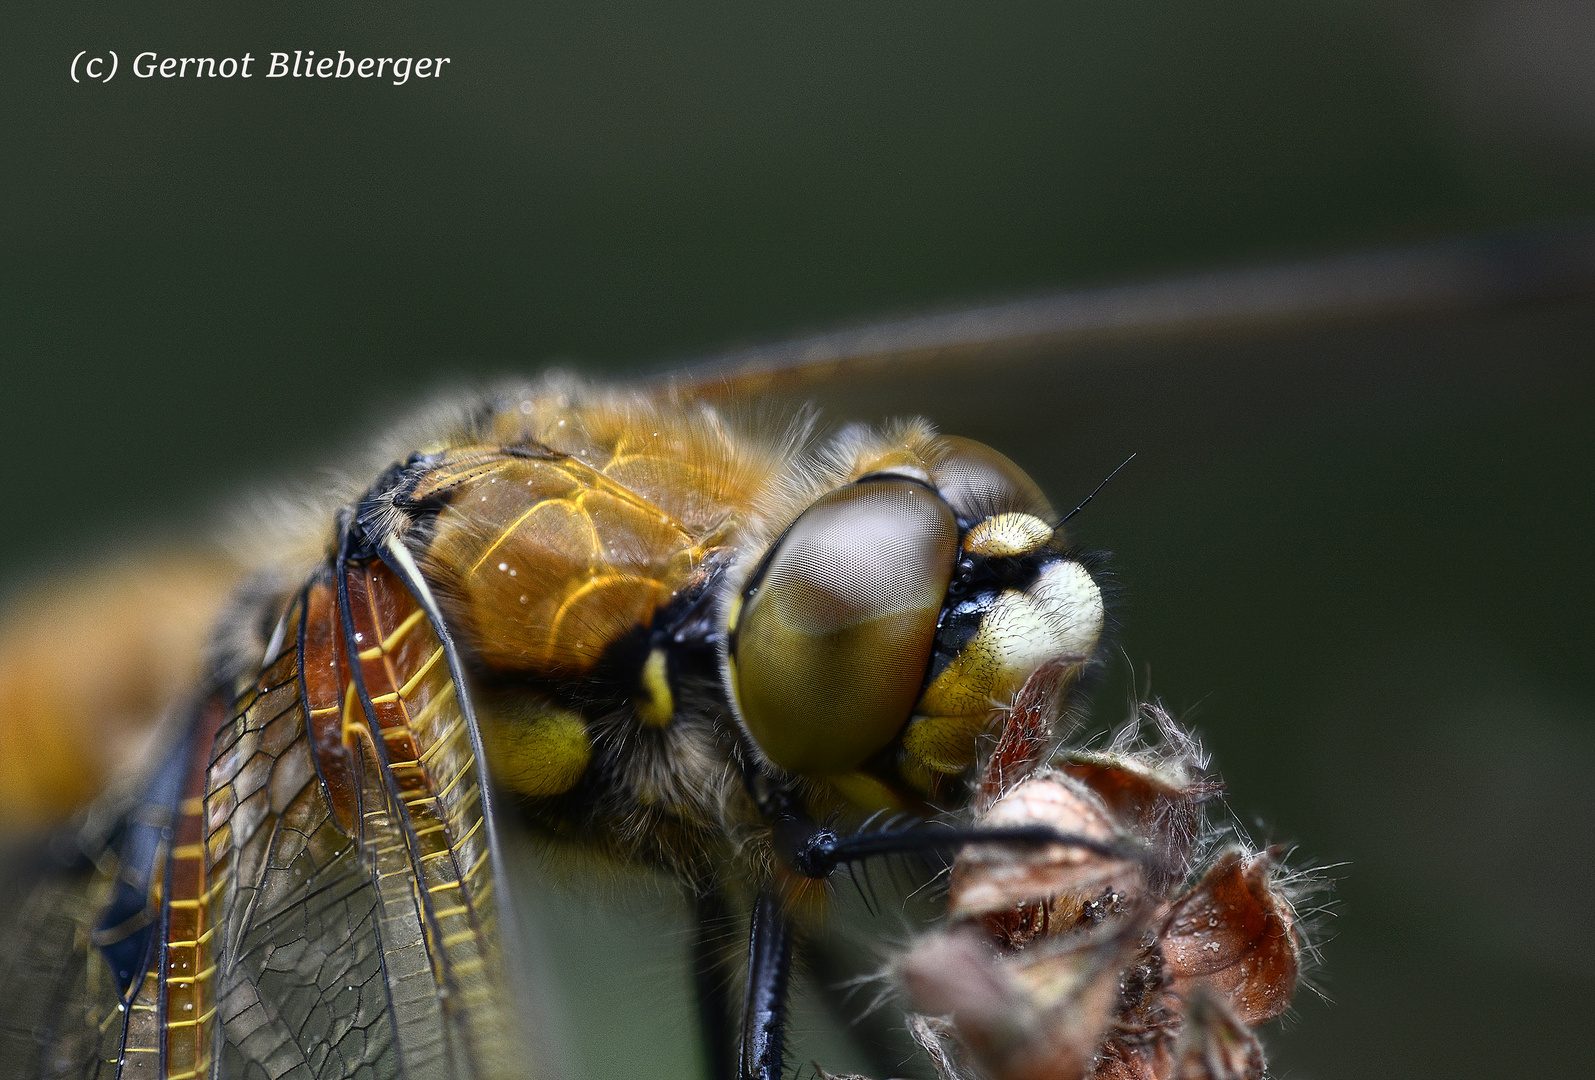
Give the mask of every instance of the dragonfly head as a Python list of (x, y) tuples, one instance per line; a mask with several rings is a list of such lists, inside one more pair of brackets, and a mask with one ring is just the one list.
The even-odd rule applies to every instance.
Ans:
[(827, 783), (856, 805), (893, 805), (893, 790), (931, 795), (944, 777), (960, 775), (974, 763), (980, 739), (1025, 680), (1044, 663), (1061, 662), (1065, 679), (1076, 679), (1096, 658), (1105, 620), (1101, 590), (1089, 567), (1071, 551), (1046, 496), (1012, 461), (983, 444), (911, 428), (872, 441), (856, 439), (832, 477), (772, 539), (726, 603), (726, 678), (741, 721), (762, 754), (779, 770)]

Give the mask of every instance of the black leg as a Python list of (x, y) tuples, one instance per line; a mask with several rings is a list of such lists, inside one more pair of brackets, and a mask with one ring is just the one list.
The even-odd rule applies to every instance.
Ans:
[(714, 889), (696, 900), (696, 930), (694, 944), (694, 978), (704, 1061), (709, 1080), (735, 1080), (735, 1062), (731, 1055), (732, 1036), (731, 1007), (728, 992), (728, 973), (723, 949), (718, 946), (716, 936), (724, 932), (730, 918), (723, 894)]
[(749, 963), (740, 1059), (740, 1080), (781, 1080), (783, 1031), (792, 958), (792, 930), (778, 896), (769, 891), (761, 891), (753, 911), (750, 932)]
[(963, 827), (917, 826), (901, 829), (843, 836), (803, 818), (793, 817), (777, 822), (775, 833), (778, 854), (787, 865), (810, 878), (826, 879), (839, 867), (881, 856), (953, 851), (970, 843), (1006, 844), (1021, 848), (1059, 844), (1091, 851), (1108, 857), (1155, 866), (1159, 863), (1154, 854), (1136, 846), (1066, 833), (1041, 825), (1020, 825), (1008, 827)]

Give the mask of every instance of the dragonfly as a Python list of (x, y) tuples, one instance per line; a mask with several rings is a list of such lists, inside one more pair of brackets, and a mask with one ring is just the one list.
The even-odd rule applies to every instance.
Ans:
[[(252, 573), (185, 563), (145, 569), (146, 581), (230, 597), (219, 622), (188, 638), (190, 686), (131, 689), (147, 715), (172, 696), (141, 768), (110, 778), (66, 734), (112, 724), (104, 700), (78, 692), (71, 654), (26, 656), (28, 633), (8, 635), (0, 666), (37, 706), (0, 712), (7, 819), (73, 814), (13, 860), (0, 917), (0, 1075), (115, 1077), (498, 1077), (551, 1075), (554, 1064), (538, 1059), (518, 967), (524, 955), (500, 833), (509, 829), (678, 881), (698, 905), (697, 984), (707, 1066), (715, 1079), (777, 1080), (787, 1067), (784, 1030), (795, 945), (822, 919), (837, 873), (887, 854), (933, 854), (1000, 835), (928, 823), (964, 802), (993, 718), (1042, 665), (1078, 696), (1102, 665), (1108, 621), (1099, 558), (1074, 546), (1055, 503), (998, 448), (911, 419), (817, 435), (803, 412), (749, 421), (749, 401), (801, 397), (837, 378), (984, 364), (1106, 341), (1179, 339), (1508, 304), (1588, 285), (1594, 247), (1585, 233), (1502, 238), (1031, 299), (887, 322), (724, 355), (655, 377), (607, 386), (558, 375), (500, 388), (445, 409), (356, 490), (330, 493)], [(105, 640), (140, 620), (150, 601), (110, 580), (95, 582), (87, 609), (37, 602), (35, 619), (65, 619)], [(714, 946), (717, 921), (745, 911), (745, 959), (738, 965)]]

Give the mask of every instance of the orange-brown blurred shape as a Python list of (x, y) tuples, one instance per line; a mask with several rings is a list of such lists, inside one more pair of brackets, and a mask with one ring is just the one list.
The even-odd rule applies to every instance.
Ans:
[(111, 563), (51, 581), (7, 599), (0, 607), (0, 833), (32, 832), (60, 822), (101, 791), (112, 778), (138, 763), (163, 712), (197, 684), (209, 631), (242, 573), (235, 563), (215, 554), (168, 553), (128, 562)]

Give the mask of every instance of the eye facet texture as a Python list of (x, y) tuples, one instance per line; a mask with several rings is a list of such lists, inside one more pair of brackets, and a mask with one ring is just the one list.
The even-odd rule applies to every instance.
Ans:
[(848, 485), (821, 498), (803, 513), (783, 537), (751, 590), (735, 631), (733, 654), (737, 700), (749, 732), (774, 765), (809, 776), (852, 771), (893, 739), (907, 721), (926, 675), (936, 624), (957, 557), (958, 527), (946, 502), (924, 486), (907, 480), (885, 478)]
[(1031, 478), (1006, 456), (984, 444), (959, 436), (941, 436), (943, 443), (950, 447), (950, 452), (937, 463), (933, 472), (933, 481), (957, 514), (967, 522), (1009, 512), (1023, 512), (1053, 524), (1057, 520), (1049, 500)]

